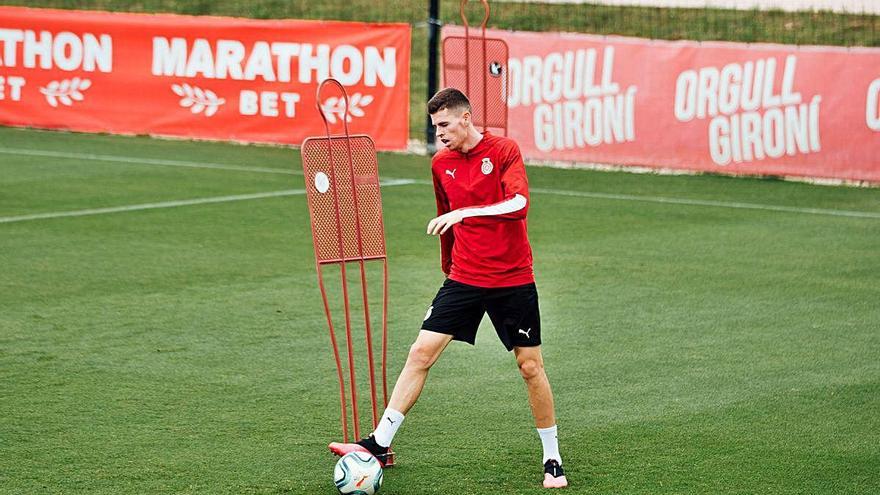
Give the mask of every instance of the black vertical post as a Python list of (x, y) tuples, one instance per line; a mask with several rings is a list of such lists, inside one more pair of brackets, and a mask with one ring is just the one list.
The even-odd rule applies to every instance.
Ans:
[[(438, 90), (438, 79), (437, 74), (439, 31), (441, 23), (439, 17), (439, 0), (429, 0), (428, 35), (428, 62), (427, 85), (427, 96), (429, 100)], [(435, 129), (431, 122), (430, 116), (428, 116), (426, 122), (426, 138), (427, 150), (431, 155), (436, 151), (435, 142)]]

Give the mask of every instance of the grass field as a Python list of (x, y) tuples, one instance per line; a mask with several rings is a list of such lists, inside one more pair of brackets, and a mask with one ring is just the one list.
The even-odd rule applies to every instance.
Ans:
[[(0, 493), (198, 494), (332, 494), (333, 459), (325, 445), (339, 436), (337, 384), (318, 291), (298, 151), (280, 148), (0, 129)], [(880, 493), (880, 190), (708, 176), (658, 176), (529, 167), (532, 199), (529, 225), (541, 298), (547, 368), (556, 393), (562, 453), (572, 486), (567, 494), (861, 494)], [(425, 392), (395, 440), (399, 466), (387, 471), (382, 494), (537, 494), (541, 453), (515, 363), (485, 325), (475, 347), (453, 343), (432, 371)], [(416, 180), (383, 188), (390, 267), (390, 376), (395, 378), (441, 278), (436, 240), (423, 234), (434, 205), (426, 157), (385, 153), (379, 157), (382, 177)], [(241, 195), (280, 194), (248, 199)]]

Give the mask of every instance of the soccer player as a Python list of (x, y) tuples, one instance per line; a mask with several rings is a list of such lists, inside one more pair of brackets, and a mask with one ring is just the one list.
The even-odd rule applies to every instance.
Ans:
[(543, 366), (539, 309), (526, 224), (529, 196), (526, 172), (519, 148), (513, 140), (478, 131), (474, 125), (469, 101), (463, 92), (446, 87), (428, 101), (428, 111), (437, 130), (437, 138), (446, 146), (433, 156), (432, 170), (438, 213), (427, 225), (427, 233), (440, 236), (442, 270), (448, 276), (427, 311), (421, 330), (412, 347), (378, 426), (370, 436), (353, 444), (331, 443), (329, 449), (339, 456), (355, 450), (369, 452), (384, 465), (393, 437), (423, 389), (429, 370), (452, 339), (474, 344), (477, 330), (484, 314), (488, 314), (503, 345), (513, 352), (527, 387), (529, 402), (543, 448), (544, 488), (559, 488), (567, 486), (558, 447), (553, 395)]

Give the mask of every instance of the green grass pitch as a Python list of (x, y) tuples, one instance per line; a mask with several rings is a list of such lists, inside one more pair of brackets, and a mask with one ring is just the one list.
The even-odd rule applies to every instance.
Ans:
[[(170, 206), (165, 203), (303, 189), (298, 150), (281, 148), (0, 129), (0, 494), (333, 494), (332, 458), (325, 445), (339, 437), (338, 390), (316, 278), (305, 197), (299, 194)], [(880, 489), (880, 190), (712, 176), (662, 176), (528, 167), (533, 194), (529, 225), (542, 308), (546, 365), (556, 395), (561, 447), (573, 494), (868, 494)], [(397, 436), (398, 466), (387, 472), (383, 494), (540, 494), (540, 447), (515, 363), (485, 323), (475, 347), (453, 343), (432, 371), (424, 394)], [(433, 294), (441, 282), (437, 241), (423, 232), (435, 209), (427, 157), (381, 153), (379, 161), (382, 177), (418, 181), (382, 188), (390, 266), (390, 382), (395, 379)], [(21, 217), (97, 209), (84, 216)], [(151, 205), (112, 213), (98, 209)]]

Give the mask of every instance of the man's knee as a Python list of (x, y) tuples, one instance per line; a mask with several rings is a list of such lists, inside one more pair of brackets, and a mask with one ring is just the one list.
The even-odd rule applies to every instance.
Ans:
[(519, 360), (518, 364), (522, 377), (526, 380), (530, 380), (539, 377), (543, 372), (543, 364), (539, 360), (528, 358), (526, 359)]
[(406, 363), (407, 367), (426, 370), (430, 368), (436, 360), (437, 354), (436, 349), (432, 346), (421, 343), (417, 341), (411, 346)]

